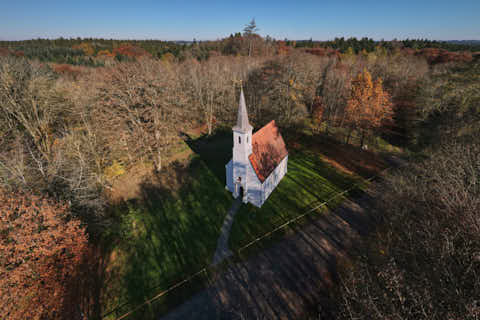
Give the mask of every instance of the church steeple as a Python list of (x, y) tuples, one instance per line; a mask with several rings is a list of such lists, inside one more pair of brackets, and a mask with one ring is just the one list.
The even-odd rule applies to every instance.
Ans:
[(236, 126), (233, 127), (233, 130), (243, 132), (245, 133), (250, 131), (253, 129), (251, 125), (249, 123), (247, 111), (246, 106), (245, 99), (243, 91), (243, 86), (241, 89), (239, 105), (237, 116), (237, 121)]
[[(246, 164), (248, 161), (248, 157), (252, 152), (252, 133), (253, 127), (249, 124), (247, 111), (244, 94), (242, 87), (240, 95), (239, 106), (237, 116), (237, 122), (233, 128), (233, 162)], [(236, 169), (234, 169), (234, 173), (236, 173)]]

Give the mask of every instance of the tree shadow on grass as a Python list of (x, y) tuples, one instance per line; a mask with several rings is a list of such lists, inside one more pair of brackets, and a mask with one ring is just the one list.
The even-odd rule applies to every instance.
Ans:
[(61, 310), (59, 310), (61, 319), (101, 319), (101, 308), (100, 301), (102, 286), (104, 279), (105, 261), (99, 247), (91, 245), (86, 250), (78, 267), (73, 273), (69, 275), (69, 278), (65, 284), (65, 294), (63, 304)]
[(340, 169), (347, 170), (365, 178), (367, 178), (377, 173), (388, 166), (384, 158), (375, 152), (368, 150), (364, 150), (360, 147), (338, 141), (331, 137), (324, 134), (317, 134), (309, 135), (299, 132), (298, 132), (286, 142), (288, 146), (298, 146), (298, 141), (302, 141), (301, 148), (304, 149), (310, 150), (325, 156), (330, 160), (332, 160), (332, 165), (338, 166)]
[[(216, 246), (223, 220), (231, 204), (231, 199), (223, 185), (201, 158), (195, 157), (187, 166), (176, 163), (170, 167), (171, 172), (161, 173), (150, 177), (141, 184), (141, 199), (124, 203), (114, 209), (118, 220), (109, 237), (110, 252), (116, 251), (118, 256), (123, 256), (117, 267), (116, 274), (104, 285), (110, 288), (114, 294), (110, 298), (121, 297), (111, 306), (120, 305), (128, 300), (130, 306), (135, 306), (150, 298), (157, 293), (198, 271), (211, 262)], [(165, 184), (162, 174), (174, 174), (182, 183), (176, 183), (178, 189)], [(165, 305), (175, 302), (165, 299)]]

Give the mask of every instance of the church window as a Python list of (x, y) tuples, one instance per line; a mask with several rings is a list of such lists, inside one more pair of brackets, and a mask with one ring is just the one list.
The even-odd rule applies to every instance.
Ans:
[(239, 143), (240, 145), (241, 143), (241, 137), (240, 136), (238, 137)]
[(249, 141), (249, 137), (247, 135), (247, 144)]

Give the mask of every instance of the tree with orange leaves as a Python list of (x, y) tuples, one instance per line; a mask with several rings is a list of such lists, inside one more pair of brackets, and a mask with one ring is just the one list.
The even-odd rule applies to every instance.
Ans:
[(352, 80), (351, 94), (345, 110), (345, 117), (350, 126), (350, 130), (347, 139), (347, 144), (352, 131), (355, 129), (359, 131), (361, 135), (361, 139), (360, 143), (363, 147), (365, 136), (372, 133), (376, 129), (382, 126), (384, 122), (391, 119), (393, 113), (392, 108), (392, 104), (390, 96), (383, 88), (383, 83), (380, 77), (373, 83), (371, 74), (364, 68), (364, 71), (358, 74), (356, 78)]
[(323, 120), (324, 112), (325, 109), (322, 100), (320, 96), (316, 96), (313, 103), (312, 110), (313, 129), (316, 133), (320, 132), (320, 128)]
[(67, 206), (57, 204), (53, 202), (36, 196), (23, 194), (14, 194), (0, 190), (0, 319), (56, 319), (62, 317), (68, 281), (75, 273), (87, 248), (87, 237), (79, 221), (71, 219), (66, 221)]
[(91, 43), (84, 42), (80, 43), (80, 44), (72, 46), (72, 49), (82, 50), (86, 56), (93, 56), (95, 51), (96, 50), (92, 47)]

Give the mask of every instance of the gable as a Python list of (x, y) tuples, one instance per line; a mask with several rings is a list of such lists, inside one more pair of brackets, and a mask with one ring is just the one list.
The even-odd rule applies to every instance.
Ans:
[(265, 180), (288, 154), (284, 141), (274, 120), (273, 120), (252, 135), (252, 154), (248, 157), (256, 174), (262, 184)]

